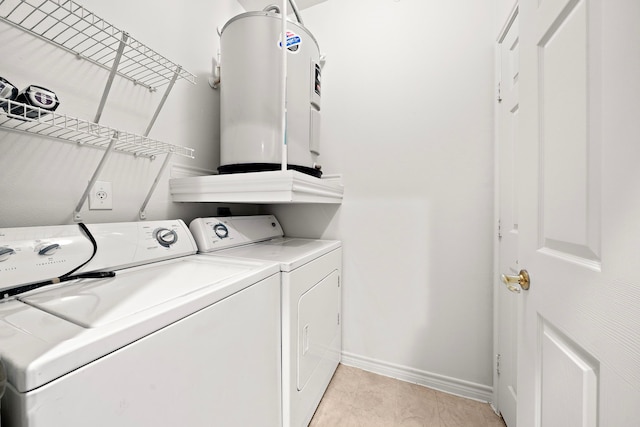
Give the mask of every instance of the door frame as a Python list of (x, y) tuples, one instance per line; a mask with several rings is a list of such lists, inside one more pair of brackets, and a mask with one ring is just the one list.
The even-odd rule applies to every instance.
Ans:
[(497, 290), (501, 283), (499, 279), (501, 275), (500, 264), (500, 183), (500, 163), (499, 142), (500, 116), (499, 112), (500, 84), (502, 79), (501, 72), (501, 44), (519, 12), (519, 1), (515, 0), (513, 5), (496, 38), (494, 49), (494, 143), (494, 200), (493, 267), (493, 302), (494, 306), (493, 315), (493, 364), (492, 368), (493, 378), (493, 389), (491, 406), (496, 414), (500, 414), (498, 410), (499, 393), (498, 384), (499, 378), (498, 374), (499, 334), (499, 294)]

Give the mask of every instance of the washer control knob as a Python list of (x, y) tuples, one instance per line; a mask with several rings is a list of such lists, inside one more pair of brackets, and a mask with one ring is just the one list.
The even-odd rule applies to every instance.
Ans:
[(8, 260), (8, 259), (11, 255), (15, 254), (15, 250), (11, 248), (7, 247), (0, 247), (0, 262)]
[(57, 250), (61, 248), (60, 244), (54, 243), (50, 243), (46, 242), (48, 243), (43, 243), (38, 245), (35, 247), (35, 251), (37, 251), (39, 256), (52, 256)]
[(216, 235), (221, 239), (228, 237), (229, 232), (227, 227), (223, 224), (219, 223), (215, 225), (214, 224), (213, 229)]
[(169, 247), (178, 241), (178, 236), (175, 230), (171, 230), (166, 228), (157, 228), (153, 233), (154, 236), (158, 243), (164, 247)]

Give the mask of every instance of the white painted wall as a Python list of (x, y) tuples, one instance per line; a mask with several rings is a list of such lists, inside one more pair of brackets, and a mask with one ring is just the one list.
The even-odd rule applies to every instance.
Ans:
[(494, 3), (490, 1), (461, 0), (453, 2), (416, 0), (342, 0), (323, 3), (303, 11), (303, 19), (328, 57), (323, 74), (323, 117), (321, 162), (326, 173), (343, 173), (346, 194), (342, 206), (281, 206), (264, 209), (276, 213), (289, 235), (342, 239), (344, 243), (344, 349), (347, 362), (369, 369), (433, 385), (444, 379), (442, 387), (460, 393), (489, 399), (492, 382), (492, 293), (493, 173), (493, 83)]
[[(220, 44), (215, 27), (243, 10), (236, 1), (170, 0), (159, 2), (148, 0), (115, 0), (111, 1), (81, 0), (80, 4), (117, 27), (127, 31), (134, 37), (196, 75), (197, 85), (192, 85), (184, 81), (177, 82), (151, 133), (151, 138), (196, 149), (196, 160), (174, 156), (172, 164), (215, 171), (219, 161), (219, 92), (211, 90), (206, 81), (211, 71), (211, 60)], [(6, 131), (0, 129), (0, 227), (8, 227), (72, 223), (72, 213), (103, 154), (101, 150)], [(62, 101), (57, 112), (93, 121), (109, 72), (0, 22), (0, 43), (4, 48), (0, 60), (0, 74), (21, 88), (31, 84), (38, 84), (54, 90)], [(115, 152), (99, 178), (114, 183), (113, 211), (89, 211), (86, 203), (82, 213), (85, 223), (138, 220), (138, 211), (162, 163), (162, 158), (151, 161)], [(143, 134), (164, 91), (164, 87), (154, 94), (117, 76), (100, 123), (134, 133)], [(147, 208), (147, 218), (154, 219), (181, 217), (187, 221), (196, 216), (216, 214), (216, 205), (176, 204), (171, 202), (168, 190), (168, 179), (175, 171), (167, 170)], [(255, 212), (255, 207), (242, 207), (242, 211)]]

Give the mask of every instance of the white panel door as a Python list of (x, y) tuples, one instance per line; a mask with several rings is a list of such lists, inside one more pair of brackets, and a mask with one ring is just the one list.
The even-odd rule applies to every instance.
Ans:
[(520, 152), (516, 162), (522, 190), (519, 196), (519, 264), (530, 272), (531, 288), (519, 295), (521, 315), (518, 352), (518, 427), (638, 427), (640, 423), (640, 281), (636, 270), (640, 262), (640, 176), (638, 165), (640, 157), (640, 25), (640, 2), (632, 0), (521, 0), (520, 5)]
[[(516, 167), (518, 159), (519, 72), (519, 42), (517, 8), (506, 24), (504, 30), (499, 39), (499, 60), (500, 71), (498, 117), (497, 121), (498, 127), (498, 195), (499, 211), (498, 270), (515, 276), (519, 272), (518, 247), (519, 228), (517, 211), (518, 191)], [(500, 273), (495, 278), (497, 285), (497, 317), (496, 321), (497, 343), (496, 384), (495, 403), (498, 411), (503, 417), (508, 427), (516, 427), (517, 381), (517, 344), (518, 294), (500, 283)]]

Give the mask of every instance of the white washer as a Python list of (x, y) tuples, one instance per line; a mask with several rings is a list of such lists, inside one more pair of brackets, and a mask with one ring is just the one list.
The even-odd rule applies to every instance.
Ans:
[(341, 279), (342, 249), (340, 241), (293, 238), (283, 237), (283, 230), (275, 217), (271, 215), (213, 218), (197, 218), (189, 225), (200, 251), (218, 258), (276, 261), (280, 264), (282, 292), (282, 363), (283, 423), (285, 427), (307, 426), (321, 399), (341, 358)]
[[(6, 366), (8, 382), (0, 413), (3, 427), (168, 426), (281, 426), (280, 321), (279, 264), (248, 260), (227, 260), (197, 255), (195, 243), (183, 221), (153, 221), (140, 223), (101, 224), (87, 226), (97, 243), (96, 255), (80, 272), (117, 270), (115, 277), (98, 279), (83, 278), (45, 287), (2, 300), (0, 304), (0, 357)], [(93, 248), (88, 236), (75, 225), (65, 226), (0, 229), (0, 282), (3, 296), (15, 287), (62, 275), (90, 257)]]

